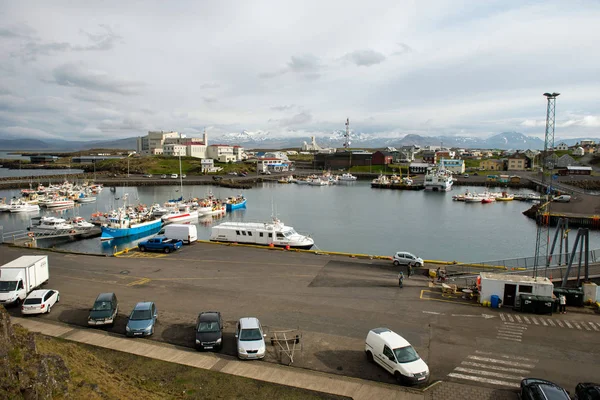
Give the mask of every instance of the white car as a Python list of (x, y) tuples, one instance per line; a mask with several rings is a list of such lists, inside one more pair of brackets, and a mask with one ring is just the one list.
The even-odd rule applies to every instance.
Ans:
[(56, 303), (60, 301), (60, 293), (56, 290), (33, 290), (27, 297), (23, 303), (21, 307), (21, 314), (35, 314), (50, 313), (51, 309)]
[(412, 254), (408, 252), (397, 252), (393, 258), (393, 262), (395, 266), (402, 265), (410, 265), (414, 267), (419, 268), (424, 265), (423, 259)]
[(253, 317), (245, 317), (247, 318), (242, 318), (238, 321), (235, 334), (238, 350), (237, 349), (238, 358), (243, 359), (261, 359), (265, 357), (266, 347), (264, 338), (267, 334), (264, 334), (260, 323), (258, 319)]
[(171, 178), (173, 179), (177, 179), (179, 177), (178, 174), (171, 174)]

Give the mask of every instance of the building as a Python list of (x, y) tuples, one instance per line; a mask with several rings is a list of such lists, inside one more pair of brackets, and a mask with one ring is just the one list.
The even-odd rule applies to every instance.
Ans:
[(535, 296), (552, 297), (554, 285), (547, 277), (537, 277), (535, 278), (527, 276), (502, 274), (481, 272), (479, 280), (480, 303), (491, 301), (493, 295), (499, 296), (502, 301), (501, 305), (507, 307), (519, 306), (520, 294), (535, 295)]
[(372, 154), (372, 165), (387, 165), (392, 163), (393, 161), (393, 156), (390, 152), (384, 151), (377, 151)]
[(402, 146), (400, 150), (398, 152), (398, 161), (401, 162), (413, 162), (415, 159), (415, 154), (418, 150), (415, 146), (411, 145), (409, 146)]
[(485, 159), (487, 160), (482, 160), (480, 163), (480, 167), (484, 169), (484, 170), (499, 171), (505, 170), (505, 168), (504, 161), (499, 159)]
[(204, 143), (192, 142), (187, 142), (186, 144), (185, 142), (186, 150), (186, 156), (191, 157), (203, 159), (207, 158), (207, 147)]
[(577, 147), (577, 148), (573, 150), (572, 154), (575, 156), (583, 156), (585, 153), (585, 149), (584, 151), (583, 147)]
[(568, 166), (576, 165), (577, 163), (575, 159), (569, 155), (567, 154), (562, 155), (564, 156), (559, 157), (556, 163), (556, 167), (559, 168), (564, 168)]
[(593, 145), (597, 144), (595, 142), (595, 140), (591, 140), (587, 139), (589, 140), (581, 140), (579, 144), (583, 147), (584, 146)]
[(556, 146), (555, 150), (560, 151), (568, 151), (569, 149), (568, 145), (566, 143), (562, 142), (561, 142)]
[(562, 175), (591, 175), (592, 169), (592, 167), (586, 166), (567, 166), (566, 168), (559, 170), (559, 174)]
[(257, 164), (257, 171), (262, 172), (286, 172), (290, 170), (290, 165), (289, 161), (276, 158), (264, 157), (266, 158), (260, 158), (256, 160)]
[[(188, 137), (175, 131), (149, 131), (145, 137), (139, 137), (137, 140), (137, 153), (141, 155), (193, 156), (191, 157), (204, 158), (206, 155), (206, 147), (208, 143), (207, 135), (204, 131), (203, 138), (198, 138)], [(204, 146), (204, 148), (200, 147), (188, 148), (191, 146)]]
[(170, 144), (163, 144), (162, 149), (163, 155), (168, 156), (186, 156), (187, 152), (187, 146), (182, 144), (168, 143)]
[(430, 164), (426, 163), (422, 163), (412, 162), (409, 166), (409, 173), (412, 174), (425, 174), (427, 171), (431, 166)]
[(207, 157), (223, 163), (234, 162), (238, 161), (237, 156), (238, 152), (234, 150), (234, 146), (227, 145), (223, 144), (217, 144), (215, 145), (209, 145), (207, 148)]
[(321, 153), (317, 153), (314, 158), (314, 168), (319, 169), (347, 169), (353, 166), (370, 166), (375, 164), (372, 161), (373, 153), (362, 151), (339, 151), (331, 154)]
[(528, 159), (526, 155), (522, 153), (516, 153), (508, 157), (508, 166), (507, 170), (510, 171), (521, 171), (526, 170), (527, 166), (527, 159)]
[(33, 163), (37, 164), (44, 163), (50, 163), (55, 162), (57, 161), (59, 157), (58, 156), (46, 155), (33, 155), (28, 157), (30, 157), (30, 162)]
[(156, 150), (160, 149), (159, 153), (162, 154), (164, 141), (168, 138), (179, 138), (180, 134), (175, 131), (149, 131), (145, 137), (137, 137), (137, 153), (143, 155), (153, 155), (158, 154)]
[(436, 151), (431, 150), (427, 150), (422, 152), (422, 158), (424, 163), (435, 164), (437, 164), (437, 155)]
[(463, 174), (465, 171), (465, 167), (464, 160), (460, 159), (443, 159), (440, 161), (440, 165), (454, 174)]

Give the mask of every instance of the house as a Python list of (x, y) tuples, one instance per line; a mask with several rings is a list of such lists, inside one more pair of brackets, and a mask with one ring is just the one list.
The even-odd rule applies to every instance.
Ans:
[(585, 155), (586, 154), (594, 154), (596, 150), (596, 146), (594, 145), (585, 145), (581, 147), (583, 147)]
[(393, 156), (390, 152), (384, 151), (377, 151), (372, 154), (372, 165), (387, 165), (392, 163), (393, 161)]
[(579, 144), (582, 146), (592, 145), (592, 146), (596, 144), (595, 141), (596, 140), (591, 140), (587, 139), (589, 140), (581, 140)]
[(415, 153), (417, 152), (417, 148), (416, 147), (411, 145), (412, 146), (402, 146), (402, 147), (398, 152), (398, 158), (399, 162), (413, 162), (415, 159)]
[(211, 158), (219, 162), (225, 163), (239, 161), (238, 156), (238, 152), (234, 151), (234, 146), (227, 145), (223, 144), (217, 144), (213, 145), (208, 145), (206, 154), (207, 158)]
[(57, 161), (59, 157), (58, 156), (48, 155), (34, 155), (30, 156), (30, 162), (33, 163), (42, 163), (55, 162)]
[(568, 151), (569, 149), (568, 145), (566, 143), (562, 142), (561, 142), (556, 146), (555, 150), (560, 151)]
[(440, 161), (440, 165), (450, 171), (454, 174), (463, 174), (465, 171), (465, 167), (464, 160), (460, 159), (443, 159)]
[(568, 166), (576, 165), (577, 163), (575, 159), (569, 155), (567, 154), (562, 155), (564, 156), (559, 157), (555, 165), (558, 168), (564, 168)]
[(374, 165), (373, 159), (373, 154), (369, 152), (359, 151), (339, 151), (331, 154), (321, 153), (315, 154), (313, 167), (319, 169), (347, 169), (353, 166), (369, 166)]
[(526, 170), (527, 166), (527, 157), (525, 154), (521, 153), (516, 153), (508, 157), (508, 166), (507, 170), (510, 171), (521, 171)]
[(566, 169), (566, 174), (563, 172), (564, 170), (561, 171), (561, 175), (591, 175), (592, 169), (592, 167), (586, 166), (567, 166)]
[(409, 173), (412, 174), (424, 174), (426, 173), (428, 168), (430, 168), (430, 164), (426, 163), (418, 163), (414, 162), (409, 165)]
[(575, 156), (583, 156), (585, 153), (584, 149), (580, 146), (573, 150), (572, 154)]
[(257, 171), (264, 172), (285, 172), (289, 171), (290, 164), (289, 161), (284, 160), (276, 158), (270, 158), (264, 157), (266, 158), (261, 158), (256, 160), (257, 164)]
[(480, 163), (480, 167), (484, 169), (485, 170), (500, 171), (505, 169), (504, 162), (503, 160), (495, 159), (485, 159), (487, 160), (482, 160)]
[(437, 155), (436, 151), (428, 150), (422, 152), (422, 158), (424, 163), (435, 164), (437, 164)]
[(451, 156), (451, 152), (446, 150), (444, 150), (436, 152), (436, 160), (448, 159), (452, 159), (453, 157), (453, 153)]

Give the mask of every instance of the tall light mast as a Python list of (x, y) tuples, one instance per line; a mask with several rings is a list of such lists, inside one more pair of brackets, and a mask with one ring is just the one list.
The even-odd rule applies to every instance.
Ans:
[[(533, 277), (537, 277), (537, 271), (538, 265), (543, 258), (546, 271), (551, 260), (549, 252), (550, 232), (550, 209), (552, 189), (553, 158), (550, 156), (554, 154), (555, 114), (555, 102), (560, 93), (552, 92), (554, 93), (543, 93), (547, 100), (547, 109), (544, 148), (540, 158), (540, 166), (542, 174), (541, 179), (541, 185), (544, 192), (541, 197), (541, 205), (538, 209), (536, 214), (537, 230), (535, 256)], [(550, 175), (546, 174), (548, 170)]]
[(349, 122), (349, 118), (347, 118), (345, 125), (346, 126), (346, 130), (343, 136), (344, 136), (344, 143), (343, 145), (345, 150), (349, 150), (349, 147), (351, 143), (350, 141)]

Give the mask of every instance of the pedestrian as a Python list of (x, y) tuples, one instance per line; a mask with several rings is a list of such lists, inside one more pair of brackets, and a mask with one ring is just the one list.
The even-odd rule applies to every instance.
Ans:
[(559, 312), (563, 314), (566, 314), (566, 298), (564, 294), (560, 294), (559, 297), (559, 306), (560, 304)]
[(404, 275), (402, 271), (401, 270), (398, 276), (399, 283), (399, 287), (402, 288), (403, 286)]
[(438, 281), (442, 280), (441, 279), (440, 272), (440, 267), (438, 267), (436, 271), (437, 282)]
[(407, 268), (407, 274), (408, 276), (406, 277), (410, 278), (412, 274), (412, 264), (409, 264)]

